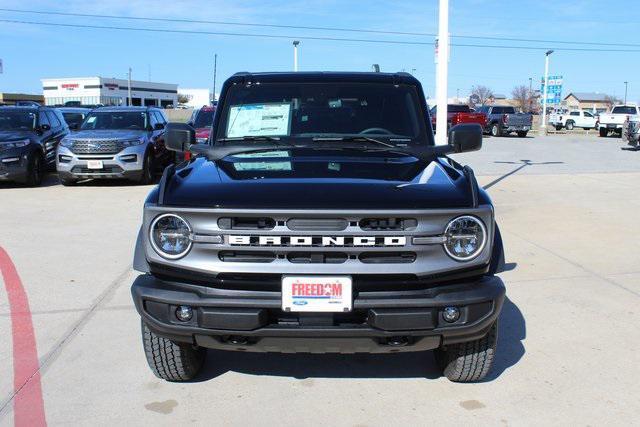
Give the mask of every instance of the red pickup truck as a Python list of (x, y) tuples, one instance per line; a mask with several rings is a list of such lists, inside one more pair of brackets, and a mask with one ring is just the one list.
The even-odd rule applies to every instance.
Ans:
[[(486, 114), (472, 111), (468, 105), (449, 104), (447, 107), (447, 124), (448, 128), (463, 123), (477, 123), (484, 127), (486, 125), (487, 119)], [(435, 133), (436, 125), (437, 107), (434, 106), (430, 111), (432, 127)]]

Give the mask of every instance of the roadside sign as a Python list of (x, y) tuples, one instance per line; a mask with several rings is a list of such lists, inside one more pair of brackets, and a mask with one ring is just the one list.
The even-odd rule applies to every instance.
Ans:
[[(559, 75), (554, 76), (549, 76), (547, 92), (547, 105), (551, 104), (556, 105), (562, 104), (562, 98), (563, 76)], [(545, 81), (544, 83), (544, 76), (541, 80), (541, 94), (544, 94), (544, 89)], [(545, 100), (541, 99), (540, 101), (541, 103)]]

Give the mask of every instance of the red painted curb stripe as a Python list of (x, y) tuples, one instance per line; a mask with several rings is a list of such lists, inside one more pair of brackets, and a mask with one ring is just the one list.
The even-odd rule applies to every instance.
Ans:
[(36, 343), (30, 308), (28, 298), (14, 264), (6, 251), (0, 246), (0, 266), (8, 298), (12, 328), (14, 380), (14, 422), (16, 427), (31, 426), (46, 426), (46, 422)]

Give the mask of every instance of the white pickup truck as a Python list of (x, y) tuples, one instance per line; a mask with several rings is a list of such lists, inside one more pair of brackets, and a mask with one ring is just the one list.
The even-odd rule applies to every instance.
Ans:
[(551, 114), (549, 121), (550, 125), (554, 127), (557, 131), (565, 128), (570, 131), (575, 128), (592, 129), (596, 128), (596, 117), (590, 112), (582, 110), (575, 111)]
[(640, 111), (637, 105), (633, 104), (628, 104), (626, 105), (620, 105), (614, 106), (611, 112), (600, 114), (599, 122), (598, 123), (599, 134), (602, 138), (608, 136), (609, 132), (613, 131), (618, 135), (622, 135), (623, 126), (629, 116), (636, 116), (640, 114)]

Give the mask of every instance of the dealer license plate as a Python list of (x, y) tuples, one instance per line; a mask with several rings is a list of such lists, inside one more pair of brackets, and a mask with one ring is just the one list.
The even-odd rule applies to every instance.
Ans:
[(103, 162), (99, 160), (88, 160), (87, 163), (87, 168), (90, 169), (103, 169)]
[(347, 312), (352, 310), (352, 278), (348, 276), (284, 276), (282, 279), (282, 308), (284, 311), (299, 312)]

